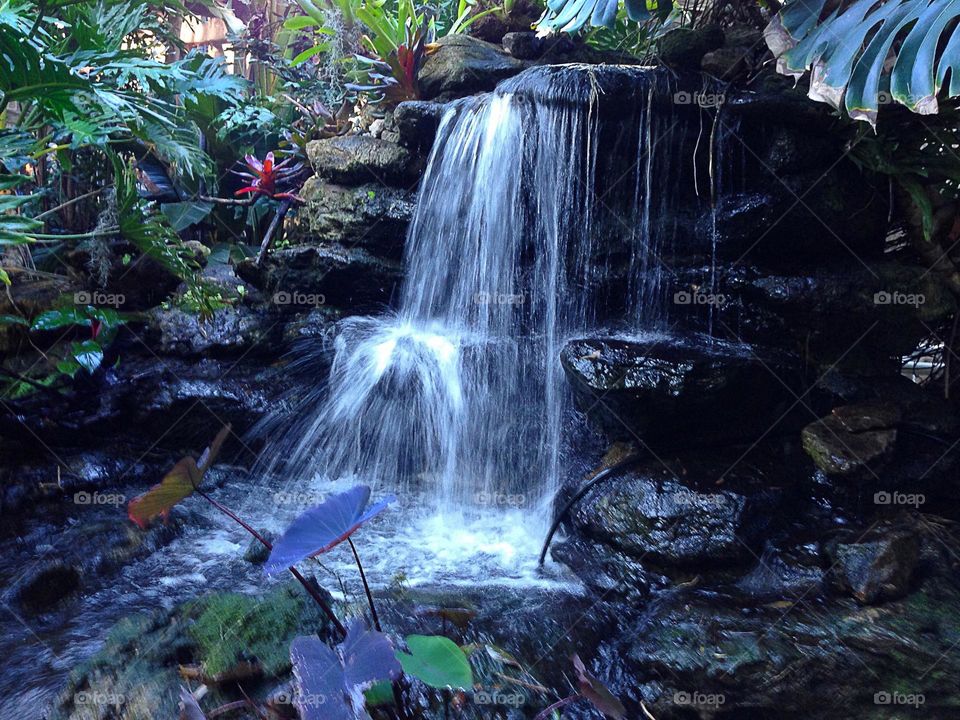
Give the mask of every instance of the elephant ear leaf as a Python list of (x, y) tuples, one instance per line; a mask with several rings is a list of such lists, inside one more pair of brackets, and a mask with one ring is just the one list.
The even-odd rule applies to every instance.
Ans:
[(364, 709), (366, 702), (364, 691), (386, 682), (399, 677), (400, 669), (388, 637), (382, 633), (369, 630), (358, 620), (349, 626), (346, 638), (339, 648), (339, 654), (314, 636), (296, 637), (291, 644), (290, 653), (295, 681), (295, 702), (303, 720), (354, 720), (368, 717)]
[(190, 691), (181, 686), (180, 691), (179, 720), (207, 720), (196, 699)]
[(193, 493), (202, 480), (204, 475), (214, 462), (226, 438), (230, 432), (231, 426), (226, 424), (221, 430), (207, 449), (202, 454), (199, 462), (192, 457), (186, 457), (177, 462), (158, 484), (139, 496), (132, 499), (128, 505), (128, 518), (142, 528), (146, 528), (153, 519), (159, 516), (166, 519), (172, 507)]
[(627, 717), (625, 707), (621, 702), (607, 687), (591, 674), (587, 670), (579, 656), (575, 654), (572, 659), (577, 677), (580, 693), (587, 699), (606, 717), (616, 720), (623, 720)]
[(440, 636), (409, 635), (405, 638), (409, 653), (399, 651), (395, 654), (404, 671), (431, 687), (440, 689), (449, 688), (467, 689), (473, 686), (473, 675), (471, 666), (463, 650), (448, 638)]
[(383, 511), (396, 498), (392, 495), (367, 508), (371, 489), (365, 485), (358, 485), (345, 492), (332, 495), (324, 502), (306, 511), (296, 518), (274, 545), (264, 567), (268, 574), (283, 570), (309, 557), (314, 557), (326, 552), (344, 541), (365, 523)]
[(929, 0), (854, 0), (837, 5), (821, 0), (788, 0), (763, 33), (768, 45), (776, 57), (778, 72), (798, 78), (806, 72), (811, 74), (809, 97), (845, 109), (851, 118), (876, 124), (879, 107), (889, 99), (921, 114), (938, 113), (938, 99), (948, 72), (951, 78), (948, 95), (955, 98), (960, 92), (960, 0), (933, 2)]

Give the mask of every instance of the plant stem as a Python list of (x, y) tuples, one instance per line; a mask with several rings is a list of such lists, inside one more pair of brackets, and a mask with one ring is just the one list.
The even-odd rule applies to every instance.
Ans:
[(533, 720), (546, 720), (554, 710), (556, 710), (579, 699), (580, 695), (573, 695), (562, 699), (552, 704), (539, 713), (537, 715)]
[[(290, 566), (289, 570), (321, 608), (342, 636), (346, 636), (346, 629), (325, 600), (315, 587), (310, 584), (295, 567)], [(266, 548), (272, 551), (272, 544), (248, 524), (233, 512), (198, 488), (194, 488), (196, 492), (218, 510), (236, 522)]]
[(366, 578), (365, 573), (356, 548), (351, 538), (348, 537), (347, 540), (352, 551), (357, 565), (362, 583), (365, 591), (375, 628), (378, 632), (382, 632), (382, 628), (378, 616), (375, 606), (374, 600)]
[(256, 262), (258, 266), (262, 263), (269, 248), (274, 235), (281, 224), (287, 212), (290, 208), (292, 204), (290, 200), (283, 200), (273, 217), (265, 233)]

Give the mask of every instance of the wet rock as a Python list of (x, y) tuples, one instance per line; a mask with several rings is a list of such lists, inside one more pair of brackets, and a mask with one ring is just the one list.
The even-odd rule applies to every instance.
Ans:
[(585, 585), (598, 596), (610, 601), (637, 603), (648, 598), (651, 588), (665, 585), (667, 580), (645, 568), (641, 562), (618, 549), (574, 537), (552, 544), (550, 552), (552, 559), (565, 565), (576, 574)]
[(433, 145), (440, 122), (445, 109), (445, 104), (428, 101), (407, 101), (398, 104), (394, 112), (394, 120), (399, 137), (398, 141), (400, 145), (417, 152), (427, 154)]
[(731, 81), (739, 77), (748, 71), (752, 52), (751, 48), (742, 46), (726, 46), (703, 54), (701, 61), (701, 69), (706, 73), (720, 80)]
[[(270, 548), (267, 547), (257, 539), (253, 538), (248, 544), (243, 556), (244, 561), (254, 564), (262, 564), (266, 561), (270, 554)], [(258, 531), (262, 537), (271, 543), (275, 540), (276, 535), (268, 530), (260, 528)]]
[(919, 545), (916, 535), (907, 530), (881, 528), (871, 532), (867, 539), (850, 543), (838, 543), (834, 551), (835, 563), (834, 574), (839, 586), (850, 593), (862, 604), (873, 604), (902, 597), (909, 591), (911, 577), (918, 561)]
[(899, 412), (891, 405), (874, 404), (836, 408), (832, 414), (805, 427), (802, 432), (803, 447), (821, 470), (827, 474), (846, 476), (860, 474), (868, 470), (874, 470), (891, 457), (897, 437), (897, 430), (894, 426), (899, 419)]
[(346, 248), (361, 247), (383, 257), (397, 259), (402, 256), (407, 229), (415, 208), (415, 192), (371, 183), (350, 187), (332, 184), (313, 176), (305, 182), (300, 194), (307, 201), (288, 220), (285, 226), (288, 238), (294, 243), (310, 243), (339, 245)]
[(826, 573), (822, 566), (819, 544), (813, 543), (808, 546), (790, 549), (784, 552), (765, 553), (759, 560), (753, 570), (736, 582), (736, 588), (744, 597), (754, 601), (780, 598), (815, 597), (820, 594), (824, 586)]
[(711, 26), (697, 29), (681, 28), (670, 32), (661, 37), (657, 44), (657, 53), (660, 61), (668, 67), (678, 70), (698, 70), (702, 59), (706, 53), (720, 48), (724, 41), (723, 31), (717, 26)]
[(538, 58), (544, 51), (544, 39), (538, 36), (536, 32), (532, 31), (521, 31), (508, 33), (502, 37), (502, 45), (510, 55), (518, 59), (525, 60), (532, 60)]
[(49, 610), (62, 600), (79, 589), (81, 582), (81, 574), (78, 569), (60, 560), (54, 560), (46, 562), (30, 572), (14, 591), (14, 596), (24, 610), (33, 613), (43, 612)]
[(592, 339), (571, 341), (562, 351), (561, 363), (572, 386), (578, 406), (612, 439), (629, 439), (635, 434), (647, 440), (665, 444), (679, 440), (685, 444), (758, 435), (782, 418), (792, 399), (785, 383), (791, 382), (792, 374), (781, 362), (760, 360), (749, 348), (719, 345), (708, 346), (656, 338), (643, 341)]
[[(784, 717), (784, 708), (812, 720), (837, 720), (851, 716), (886, 720), (901, 716), (908, 697), (920, 698), (921, 715), (949, 717), (960, 703), (960, 696), (951, 680), (959, 660), (948, 648), (960, 638), (951, 619), (960, 608), (960, 598), (953, 583), (941, 578), (936, 585), (880, 607), (861, 608), (848, 600), (823, 605), (801, 602), (749, 609), (710, 594), (684, 593), (666, 597), (653, 612), (644, 615), (608, 650), (610, 658), (621, 658), (611, 679), (612, 690), (627, 700), (628, 711), (637, 710), (631, 717), (643, 717), (640, 699), (654, 717), (670, 720), (708, 716)], [(864, 662), (871, 670), (864, 679)]]
[(312, 166), (317, 174), (335, 183), (349, 185), (358, 185), (370, 182), (410, 189), (417, 183), (424, 168), (423, 158), (398, 144), (368, 135), (346, 135), (312, 141), (307, 146), (307, 153)]
[(297, 298), (311, 299), (315, 305), (331, 305), (347, 309), (353, 313), (380, 310), (389, 302), (402, 278), (402, 269), (399, 262), (374, 256), (362, 248), (347, 249), (332, 247), (296, 246), (272, 252), (260, 266), (252, 259), (245, 260), (237, 266), (237, 274), (252, 285), (274, 297), (278, 293), (287, 293), (291, 301)]
[(486, 15), (471, 23), (467, 29), (468, 34), (490, 43), (500, 43), (508, 34), (519, 31), (529, 31), (531, 27), (541, 16), (543, 7), (537, 0), (517, 0), (511, 4), (509, 12), (502, 11), (502, 6), (498, 6), (495, 0), (478, 0), (475, 13), (490, 9), (496, 9), (496, 12)]
[(615, 483), (592, 491), (580, 503), (573, 515), (573, 525), (585, 536), (611, 545), (636, 558), (671, 565), (690, 565), (731, 562), (742, 558), (748, 546), (737, 537), (744, 522), (745, 497), (720, 488), (709, 492), (694, 489), (671, 479), (665, 469), (653, 469), (645, 472), (629, 471)]
[(422, 96), (426, 99), (444, 98), (451, 99), (494, 89), (497, 83), (520, 72), (526, 67), (523, 62), (512, 57), (499, 47), (467, 35), (451, 35), (438, 40), (438, 49), (429, 55), (420, 73), (419, 79)]
[(209, 357), (235, 356), (256, 348), (267, 348), (272, 329), (276, 329), (276, 322), (268, 317), (265, 312), (254, 310), (244, 304), (219, 309), (211, 317), (201, 321), (198, 315), (175, 308), (168, 309), (156, 308), (147, 314), (151, 345), (159, 353), (186, 357), (203, 355)]

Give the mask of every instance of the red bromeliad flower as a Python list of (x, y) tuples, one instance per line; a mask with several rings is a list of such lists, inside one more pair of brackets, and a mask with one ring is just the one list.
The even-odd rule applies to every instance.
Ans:
[(273, 152), (269, 152), (262, 162), (252, 155), (246, 155), (245, 160), (247, 166), (252, 172), (236, 172), (236, 174), (251, 181), (250, 185), (244, 187), (236, 191), (235, 195), (250, 194), (262, 194), (274, 199), (302, 201), (293, 192), (278, 192), (278, 186), (290, 181), (296, 176), (303, 167), (302, 163), (288, 167), (289, 159), (276, 163)]

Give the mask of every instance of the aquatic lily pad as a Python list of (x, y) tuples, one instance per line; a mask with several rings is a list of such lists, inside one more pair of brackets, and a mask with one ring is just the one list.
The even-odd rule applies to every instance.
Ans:
[(326, 552), (345, 540), (362, 525), (380, 513), (397, 498), (391, 495), (367, 509), (371, 490), (367, 485), (359, 485), (343, 493), (332, 495), (323, 503), (306, 511), (296, 519), (274, 545), (264, 568), (268, 574), (283, 570), (306, 558), (316, 556)]
[(152, 519), (161, 516), (166, 519), (172, 507), (193, 493), (200, 483), (205, 473), (214, 462), (222, 445), (230, 431), (231, 425), (226, 425), (217, 435), (214, 440), (201, 456), (199, 462), (192, 457), (186, 457), (177, 462), (171, 471), (167, 473), (159, 484), (153, 486), (146, 492), (131, 500), (128, 505), (128, 518), (142, 528), (146, 528)]
[(438, 636), (408, 635), (405, 640), (410, 652), (406, 653), (399, 651), (395, 654), (404, 671), (432, 687), (440, 689), (447, 688), (471, 688), (473, 684), (473, 673), (466, 656), (459, 646), (446, 637)]

